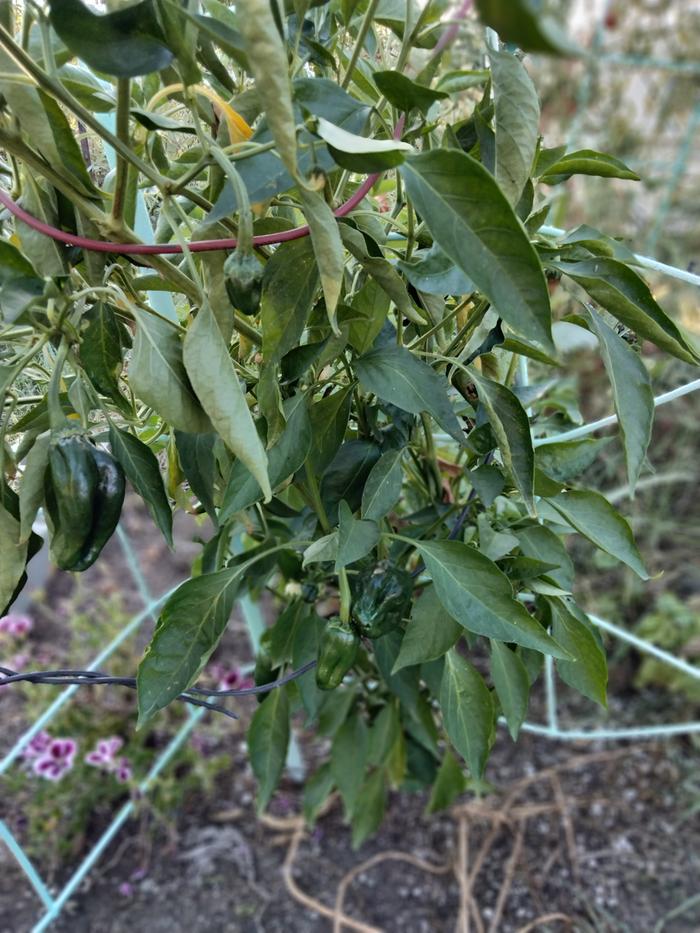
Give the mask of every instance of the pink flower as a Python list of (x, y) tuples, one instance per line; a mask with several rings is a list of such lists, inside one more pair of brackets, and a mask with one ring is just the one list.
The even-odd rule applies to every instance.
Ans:
[(126, 881), (121, 883), (118, 887), (119, 894), (125, 897), (129, 897), (133, 896), (134, 892), (134, 887), (130, 882)]
[(35, 759), (32, 767), (34, 772), (38, 775), (54, 782), (59, 781), (65, 773), (72, 769), (77, 748), (77, 744), (72, 738), (57, 738), (51, 739), (46, 750)]
[(109, 773), (113, 774), (119, 783), (126, 783), (132, 778), (132, 769), (128, 758), (124, 757), (116, 759), (116, 753), (123, 747), (123, 740), (117, 736), (113, 736), (106, 739), (98, 741), (96, 747), (85, 756), (84, 761), (88, 764)]
[(249, 688), (254, 685), (253, 679), (249, 676), (243, 674), (239, 668), (230, 668), (220, 663), (216, 663), (211, 666), (209, 673), (217, 682), (217, 690), (236, 690)]
[(47, 751), (52, 740), (50, 735), (45, 731), (40, 731), (29, 742), (22, 751), (22, 756), (24, 760), (32, 760), (43, 754)]
[(0, 633), (4, 633), (16, 638), (23, 638), (30, 632), (33, 627), (33, 621), (27, 616), (10, 614), (0, 618)]

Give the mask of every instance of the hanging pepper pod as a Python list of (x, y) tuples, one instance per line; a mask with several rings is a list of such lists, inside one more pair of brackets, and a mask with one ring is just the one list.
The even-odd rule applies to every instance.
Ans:
[(321, 636), (317, 657), (316, 676), (316, 685), (323, 690), (331, 690), (336, 688), (342, 683), (343, 679), (355, 662), (360, 642), (359, 636), (336, 617), (328, 622)]
[(227, 294), (234, 308), (248, 316), (254, 316), (259, 310), (261, 298), (264, 267), (254, 254), (245, 255), (237, 249), (226, 260), (224, 266), (225, 283)]
[(361, 635), (375, 639), (397, 628), (408, 611), (411, 602), (413, 583), (411, 575), (403, 568), (393, 565), (381, 563), (371, 573), (358, 575), (354, 586), (355, 596), (352, 606), (352, 620)]
[(53, 562), (62, 570), (71, 570), (80, 559), (88, 544), (92, 529), (94, 500), (99, 480), (98, 468), (93, 455), (94, 447), (82, 432), (67, 428), (62, 430), (50, 440), (47, 471), (45, 478), (45, 504), (52, 535), (50, 548)]
[(75, 571), (83, 571), (93, 564), (114, 532), (119, 521), (125, 493), (125, 475), (119, 463), (109, 454), (97, 448), (93, 448), (93, 457), (97, 467), (99, 477), (94, 501), (93, 522), (87, 546), (80, 559), (71, 569)]

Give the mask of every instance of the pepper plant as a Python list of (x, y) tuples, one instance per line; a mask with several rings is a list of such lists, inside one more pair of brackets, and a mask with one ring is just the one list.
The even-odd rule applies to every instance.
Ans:
[[(450, 14), (443, 0), (237, 0), (107, 2), (105, 12), (75, 0), (0, 2), (0, 137), (3, 209), (0, 260), (2, 443), (0, 608), (9, 607), (24, 583), (26, 562), (44, 545), (59, 568), (79, 572), (95, 561), (117, 524), (127, 479), (149, 508), (156, 533), (172, 544), (172, 507), (199, 515), (211, 532), (191, 575), (167, 600), (136, 676), (141, 724), (194, 686), (242, 594), (273, 599), (278, 618), (263, 635), (254, 670), (260, 699), (247, 736), (263, 809), (282, 774), (293, 718), (331, 751), (306, 785), (306, 812), (311, 819), (337, 787), (358, 843), (380, 823), (388, 788), (431, 787), (430, 808), (446, 805), (484, 770), (500, 716), (516, 737), (545, 657), (553, 658), (559, 678), (604, 706), (607, 665), (599, 636), (572, 596), (575, 572), (564, 542), (577, 533), (645, 578), (645, 567), (624, 518), (600, 495), (577, 480), (605, 442), (588, 438), (541, 444), (579, 419), (571, 373), (554, 337), (564, 324), (594, 334), (610, 381), (632, 487), (644, 468), (654, 405), (641, 342), (693, 363), (694, 347), (656, 301), (624, 244), (588, 225), (555, 237), (543, 226), (561, 185), (579, 173), (632, 182), (638, 177), (612, 155), (548, 145), (539, 134), (539, 104), (523, 53), (578, 54), (554, 21), (531, 1), (466, 3)], [(31, 529), (41, 507), (49, 525), (47, 544)], [(154, 223), (155, 245), (142, 242), (145, 218)], [(473, 58), (468, 68), (453, 48), (456, 37)]]

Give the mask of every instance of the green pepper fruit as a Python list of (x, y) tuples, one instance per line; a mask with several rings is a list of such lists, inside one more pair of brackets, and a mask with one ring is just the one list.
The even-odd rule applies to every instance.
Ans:
[(223, 269), (227, 294), (233, 306), (242, 313), (249, 316), (255, 315), (258, 311), (260, 306), (264, 267), (253, 253), (245, 255), (237, 250), (226, 259)]
[(398, 566), (381, 563), (369, 573), (359, 575), (354, 585), (355, 596), (352, 607), (353, 622), (361, 635), (374, 639), (378, 638), (397, 628), (409, 609), (412, 597), (413, 579), (406, 570)]
[(323, 690), (331, 690), (336, 688), (342, 683), (343, 679), (356, 660), (360, 640), (358, 634), (352, 630), (338, 619), (334, 618), (329, 621), (321, 636), (317, 657), (316, 678), (316, 685)]
[(93, 455), (95, 449), (84, 434), (70, 429), (65, 429), (51, 439), (49, 447), (48, 464), (45, 480), (45, 498), (46, 510), (52, 533), (51, 546), (52, 561), (62, 570), (71, 570), (79, 561), (89, 542), (93, 523), (94, 498), (99, 481), (98, 467)]
[[(271, 630), (268, 630), (262, 635), (256, 658), (253, 676), (256, 687), (274, 682), (278, 678), (279, 668), (274, 665), (270, 651), (269, 644), (270, 638), (269, 634)], [(260, 693), (256, 695), (258, 703), (263, 702), (267, 697), (268, 693)]]
[(109, 454), (97, 448), (93, 448), (93, 456), (98, 472), (98, 481), (94, 500), (93, 523), (87, 545), (80, 559), (72, 568), (75, 572), (85, 570), (93, 564), (114, 532), (119, 521), (125, 493), (125, 476), (120, 464)]

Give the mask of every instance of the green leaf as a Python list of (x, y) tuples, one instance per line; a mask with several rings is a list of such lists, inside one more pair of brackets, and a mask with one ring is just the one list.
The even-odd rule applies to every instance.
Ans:
[(342, 167), (355, 172), (369, 173), (387, 170), (400, 164), (405, 159), (405, 153), (414, 151), (412, 146), (399, 140), (389, 139), (382, 140), (358, 135), (348, 131), (319, 116), (315, 122), (315, 131), (328, 145), (334, 160)]
[(519, 541), (522, 553), (526, 557), (555, 565), (558, 569), (548, 571), (547, 575), (565, 590), (570, 591), (573, 586), (575, 572), (573, 564), (561, 539), (550, 529), (542, 525), (534, 525), (515, 531)]
[(161, 475), (157, 458), (148, 446), (135, 436), (111, 424), (109, 430), (110, 445), (114, 456), (121, 465), (128, 480), (144, 501), (169, 546), (173, 548), (172, 527), (172, 513)]
[(28, 542), (32, 532), (32, 526), (44, 497), (44, 482), (48, 461), (50, 434), (45, 432), (36, 439), (26, 459), (19, 492), (20, 516), (20, 526), (19, 545)]
[(285, 688), (271, 690), (265, 702), (259, 705), (252, 718), (247, 737), (251, 766), (259, 784), (258, 791), (257, 808), (259, 815), (265, 810), (280, 779), (285, 763), (290, 735), (290, 710), (288, 696)]
[(27, 559), (28, 545), (26, 541), (20, 545), (20, 522), (0, 503), (0, 612), (4, 613), (4, 608), (9, 604), (24, 573)]
[(373, 467), (367, 479), (362, 496), (362, 506), (361, 513), (363, 518), (378, 521), (389, 513), (400, 499), (403, 477), (401, 461), (405, 450), (401, 449), (390, 450), (383, 454)]
[(480, 400), (485, 408), (500, 450), (504, 465), (521, 495), (530, 514), (535, 515), (534, 494), (534, 454), (528, 417), (518, 398), (505, 386), (486, 378), (471, 367), (470, 375), (476, 386)]
[(342, 500), (346, 500), (351, 510), (356, 510), (360, 506), (363, 489), (367, 478), (374, 464), (380, 457), (380, 448), (373, 442), (357, 439), (345, 443), (340, 447), (323, 475), (320, 488), (322, 501), (331, 524), (337, 523), (338, 507)]
[(554, 352), (551, 335), (551, 316), (547, 286), (537, 254), (520, 222), (494, 179), (482, 165), (465, 153), (453, 149), (430, 151), (408, 159), (399, 169), (411, 199), (438, 245), (489, 300), (504, 320), (518, 333), (550, 352)]
[(557, 20), (549, 13), (543, 10), (540, 0), (477, 0), (476, 6), (482, 21), (496, 31), (502, 41), (515, 44), (525, 51), (569, 55), (581, 55), (581, 50), (566, 36)]
[(352, 315), (348, 335), (348, 342), (360, 355), (370, 350), (385, 323), (390, 307), (390, 301), (389, 297), (376, 279), (369, 278), (352, 298), (351, 307)]
[(293, 599), (280, 614), (271, 628), (267, 630), (266, 636), (268, 648), (273, 667), (278, 667), (292, 660), (294, 643), (298, 635), (299, 628), (308, 622), (309, 606), (300, 599)]
[(352, 400), (351, 388), (347, 387), (339, 390), (317, 401), (311, 406), (310, 415), (312, 434), (312, 444), (309, 456), (310, 467), (320, 476), (333, 459), (344, 438), (347, 428)]
[(118, 381), (122, 368), (121, 339), (119, 326), (113, 308), (106, 303), (101, 301), (96, 303), (84, 317), (88, 319), (88, 325), (82, 334), (80, 348), (80, 360), (92, 383), (99, 392), (108, 397), (117, 400), (122, 398), (119, 388)]
[(591, 490), (570, 490), (557, 496), (545, 500), (575, 529), (599, 548), (627, 565), (642, 579), (649, 579), (629, 526), (625, 520), (602, 495)]
[(603, 438), (583, 438), (579, 440), (539, 444), (535, 451), (535, 460), (536, 468), (554, 480), (563, 483), (568, 483), (582, 473), (595, 462), (600, 452), (610, 441), (609, 437)]
[(398, 71), (378, 71), (373, 73), (372, 79), (387, 100), (400, 111), (405, 112), (415, 108), (426, 114), (433, 104), (448, 97), (446, 92), (430, 88), (413, 81)]
[(185, 432), (175, 431), (175, 440), (180, 464), (191, 489), (194, 494), (200, 500), (213, 522), (218, 523), (214, 498), (215, 494), (215, 482), (217, 470), (215, 451), (217, 435), (213, 433), (207, 434), (189, 434)]
[(537, 147), (540, 112), (538, 97), (531, 78), (518, 58), (508, 51), (489, 51), (493, 91), (495, 103), (496, 180), (512, 206), (517, 205), (529, 178)]
[(558, 660), (556, 664), (557, 672), (564, 682), (604, 708), (607, 708), (607, 666), (605, 654), (598, 641), (586, 625), (581, 621), (568, 609), (565, 601), (561, 599), (548, 599), (552, 611), (552, 630), (555, 637), (570, 653), (575, 660), (571, 661)]
[(367, 728), (360, 714), (356, 713), (346, 720), (335, 735), (331, 751), (331, 773), (342, 798), (345, 810), (346, 818), (352, 817), (362, 784), (367, 763), (368, 741), (369, 737)]
[(279, 32), (269, 0), (240, 0), (236, 10), (236, 20), (242, 36), (257, 95), (265, 111), (267, 122), (272, 132), (280, 158), (290, 175), (295, 179), (297, 172), (297, 153), (296, 122), (292, 101), (292, 91), (289, 76), (287, 51)]
[(78, 0), (53, 0), (50, 4), (50, 21), (55, 31), (70, 50), (92, 68), (103, 73), (119, 77), (134, 77), (161, 70), (170, 64), (173, 58), (172, 52), (168, 49), (151, 0), (147, 0), (106, 14), (96, 14)]
[(654, 401), (650, 377), (639, 354), (620, 336), (605, 323), (602, 318), (589, 308), (584, 308), (583, 313), (593, 332), (598, 338), (602, 357), (612, 388), (615, 408), (623, 437), (629, 485), (634, 489), (644, 463), (651, 436), (654, 413)]
[(333, 331), (337, 334), (336, 311), (341, 292), (344, 272), (344, 250), (337, 221), (331, 208), (324, 199), (321, 193), (300, 187), (299, 194), (306, 220), (310, 230), (310, 236), (323, 290), (328, 318)]
[(386, 802), (386, 780), (383, 770), (377, 769), (370, 776), (360, 790), (356, 801), (354, 815), (352, 823), (352, 849), (358, 849), (369, 836), (376, 832), (383, 820)]
[(129, 365), (129, 383), (136, 397), (151, 407), (169, 423), (179, 430), (195, 433), (211, 431), (211, 424), (196, 398), (186, 372), (182, 357), (182, 348), (177, 332), (173, 326), (133, 305), (131, 309), (137, 325), (132, 358)]
[[(339, 228), (344, 245), (357, 261), (361, 264), (364, 271), (373, 278), (395, 305), (399, 311), (413, 321), (422, 324), (423, 320), (417, 313), (412, 303), (405, 284), (396, 270), (386, 259), (369, 254), (365, 237), (360, 231), (353, 228), (347, 223), (340, 223)], [(377, 317), (383, 320), (386, 315), (381, 310)], [(353, 300), (353, 308), (357, 307), (357, 303)]]
[(306, 238), (280, 244), (265, 266), (261, 304), (261, 319), (263, 338), (263, 355), (266, 360), (279, 360), (298, 344), (307, 322), (319, 281), (318, 269), (310, 239)]
[(441, 603), (434, 586), (425, 587), (419, 597), (414, 601), (410, 617), (401, 644), (400, 651), (391, 673), (395, 674), (403, 668), (434, 660), (442, 657), (452, 648), (463, 633), (463, 627), (450, 616)]
[(239, 461), (245, 465), (261, 488), (266, 502), (272, 496), (268, 471), (268, 459), (247, 405), (246, 398), (225, 343), (209, 305), (204, 304), (193, 322), (188, 328), (183, 345), (183, 357), (185, 368), (198, 398), (220, 436)]
[(390, 755), (394, 745), (401, 732), (401, 724), (399, 716), (398, 706), (397, 702), (388, 702), (381, 710), (372, 723), (369, 733), (369, 741), (367, 757), (367, 763), (372, 766), (382, 765)]
[(4, 284), (17, 278), (30, 278), (35, 277), (35, 272), (33, 267), (17, 248), (7, 241), (0, 240), (0, 284)]
[(495, 500), (502, 492), (505, 486), (505, 479), (500, 469), (496, 466), (490, 463), (486, 463), (468, 472), (468, 479), (482, 503), (487, 509), (491, 506)]
[(336, 561), (338, 551), (338, 532), (336, 531), (329, 534), (318, 538), (309, 545), (303, 553), (302, 567), (304, 568), (312, 563)]
[[(270, 488), (275, 489), (302, 466), (308, 454), (312, 440), (311, 425), (305, 398), (301, 393), (285, 401), (284, 408), (287, 423), (279, 439), (267, 453)], [(234, 514), (248, 507), (263, 497), (263, 492), (256, 478), (251, 475), (241, 461), (237, 461), (232, 467), (224, 494), (219, 517), (221, 522), (225, 522)]]
[(335, 565), (336, 572), (348, 565), (366, 556), (375, 546), (379, 539), (379, 528), (375, 521), (361, 520), (355, 519), (347, 503), (343, 500), (339, 503), (338, 514), (339, 519), (338, 540), (338, 547)]
[(400, 259), (396, 264), (397, 267), (417, 290), (432, 295), (461, 295), (468, 294), (475, 290), (475, 286), (442, 250), (434, 243), (429, 250), (421, 251), (414, 253), (414, 260), (409, 262)]
[(690, 363), (697, 363), (698, 355), (681, 331), (656, 302), (645, 281), (633, 270), (621, 262), (611, 258), (602, 258), (583, 262), (552, 262), (552, 266), (570, 277), (584, 288), (592, 298), (619, 320), (642, 337), (649, 340), (670, 354)]
[(512, 642), (556, 656), (566, 658), (566, 654), (519, 602), (514, 599), (510, 582), (504, 573), (490, 560), (474, 548), (457, 541), (443, 540), (416, 542), (417, 547), (433, 580), (440, 602), (453, 618), (469, 631), (507, 642)]
[(448, 809), (460, 795), (467, 790), (467, 780), (462, 766), (449, 747), (445, 751), (439, 770), (432, 788), (430, 798), (426, 810), (426, 815)]
[(547, 184), (556, 184), (569, 178), (573, 175), (578, 174), (639, 181), (640, 177), (621, 161), (609, 155), (588, 149), (584, 149), (569, 153), (547, 165), (546, 170), (540, 175), (540, 180)]
[(334, 786), (333, 776), (331, 772), (330, 763), (325, 763), (313, 774), (305, 780), (303, 791), (303, 813), (305, 822), (309, 827), (313, 827), (321, 809), (332, 791)]
[[(528, 707), (530, 684), (527, 671), (523, 663), (516, 653), (500, 642), (491, 640), (491, 672), (493, 681), (503, 713), (506, 719), (511, 737), (515, 740), (525, 719)], [(558, 639), (562, 646), (571, 651), (571, 646)], [(553, 633), (558, 638), (558, 632)]]
[(467, 763), (473, 777), (480, 778), (483, 774), (493, 737), (495, 716), (494, 704), (489, 690), (476, 669), (453, 648), (446, 655), (440, 691), (440, 703), (445, 729), (452, 744)]
[(446, 380), (428, 365), (417, 358), (407, 348), (389, 344), (370, 351), (354, 361), (354, 368), (364, 389), (373, 393), (383, 400), (413, 414), (428, 412), (442, 428), (460, 443), (464, 443), (465, 436), (447, 396), (448, 386)]
[(139, 726), (145, 725), (157, 711), (165, 707), (183, 691), (193, 684), (219, 642), (229, 620), (237, 593), (243, 581), (247, 564), (243, 563), (235, 567), (189, 579), (170, 596), (163, 607), (152, 639), (138, 668), (137, 678), (139, 717)]

